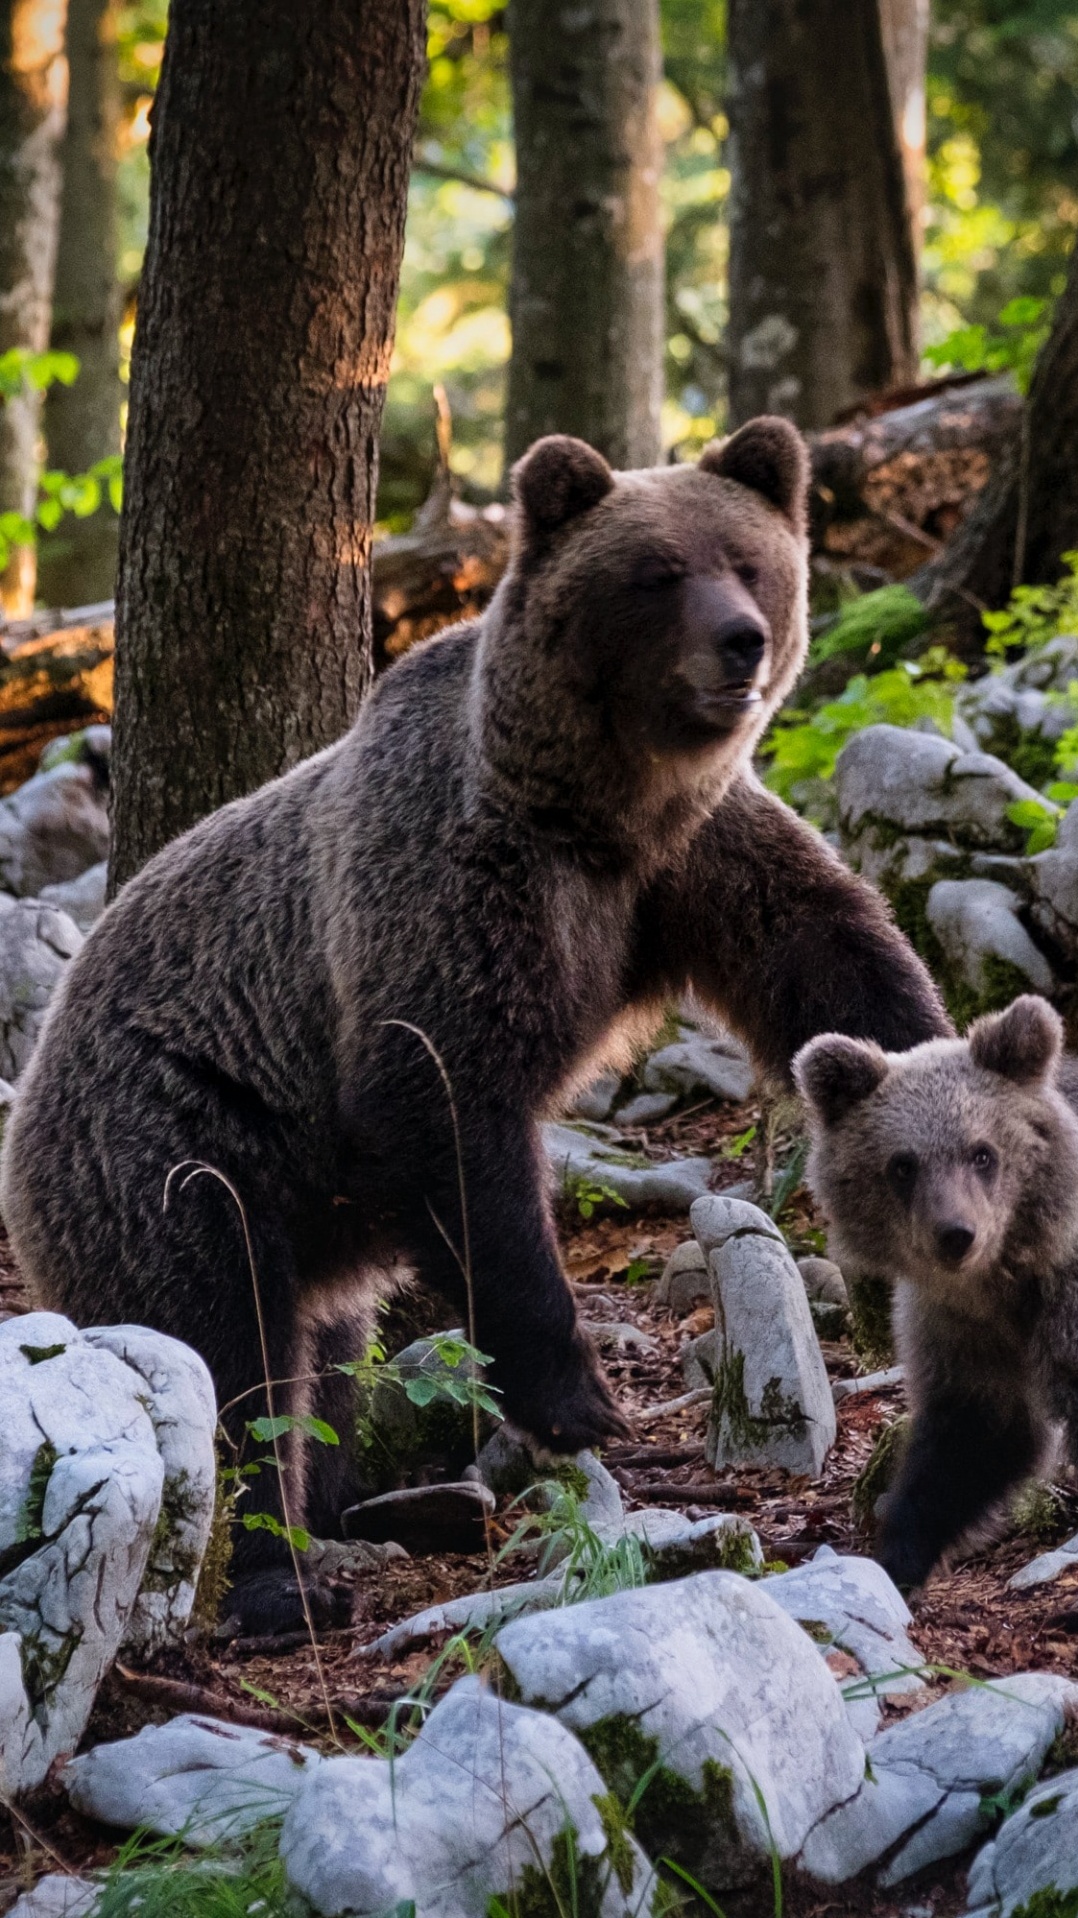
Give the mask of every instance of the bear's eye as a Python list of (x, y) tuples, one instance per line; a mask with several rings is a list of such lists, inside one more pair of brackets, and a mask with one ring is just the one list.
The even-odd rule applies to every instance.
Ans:
[(997, 1163), (997, 1158), (993, 1149), (987, 1143), (981, 1143), (974, 1147), (970, 1156), (972, 1165), (979, 1173), (986, 1174), (994, 1171)]
[(759, 583), (759, 568), (750, 562), (738, 562), (734, 568), (735, 574), (742, 584), (751, 590)]
[(683, 561), (674, 555), (656, 552), (641, 556), (633, 570), (631, 582), (633, 589), (646, 590), (675, 585), (684, 578), (686, 569)]
[(900, 1153), (893, 1156), (887, 1168), (887, 1177), (893, 1188), (900, 1194), (908, 1193), (915, 1183), (918, 1167), (916, 1156), (910, 1153)]

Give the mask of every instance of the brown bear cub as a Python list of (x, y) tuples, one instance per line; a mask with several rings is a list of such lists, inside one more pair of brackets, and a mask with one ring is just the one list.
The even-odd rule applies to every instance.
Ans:
[[(558, 436), (539, 442), (516, 469), (512, 562), (486, 614), (416, 648), (384, 675), (345, 739), (166, 846), (111, 904), (66, 975), (20, 1089), (4, 1145), (1, 1203), (17, 1256), (39, 1299), (85, 1324), (124, 1320), (154, 1325), (194, 1344), (207, 1360), (235, 1437), (265, 1408), (262, 1332), (279, 1413), (317, 1408), (346, 1441), (354, 1410), (340, 1365), (362, 1352), (374, 1301), (408, 1271), (446, 1293), (489, 1355), (507, 1415), (544, 1444), (569, 1452), (625, 1429), (577, 1316), (559, 1258), (539, 1123), (605, 1060), (627, 1065), (669, 1000), (691, 987), (747, 1037), (764, 1069), (787, 1080), (791, 1056), (813, 1033), (838, 1027), (898, 1049), (949, 1029), (931, 980), (872, 892), (752, 776), (752, 750), (801, 669), (807, 637), (807, 449), (788, 422), (760, 419), (705, 451), (698, 464), (617, 475), (583, 442)], [(232, 1603), (252, 1632), (302, 1622), (285, 1550), (263, 1530), (239, 1534)], [(358, 1492), (352, 1448), (297, 1443), (289, 1468), (291, 1517), (326, 1536)], [(168, 1180), (191, 1160), (219, 1169), (243, 1201), (261, 1292), (260, 1326), (241, 1219), (219, 1179)]]
[(1040, 998), (1024, 995), (1006, 1011), (977, 1019), (964, 1040), (934, 1040), (899, 1055), (838, 1034), (811, 1041), (794, 1060), (794, 1078), (808, 1106), (813, 1137), (809, 1181), (834, 1226), (837, 1251), (896, 1281), (895, 1328), (913, 1419), (910, 1440), (882, 1518), (879, 1557), (897, 1584), (907, 1590), (922, 1584), (941, 1556), (1035, 1469), (1061, 1426), (1071, 1462), (1078, 1464), (1078, 1081), (1073, 1061), (1062, 1059), (1062, 1024), (1056, 1012)]

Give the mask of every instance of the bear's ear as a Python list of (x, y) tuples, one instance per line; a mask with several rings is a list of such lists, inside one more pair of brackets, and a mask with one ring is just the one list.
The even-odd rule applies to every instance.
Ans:
[(583, 441), (567, 435), (550, 435), (536, 442), (513, 469), (513, 492), (519, 508), (519, 529), (526, 542), (545, 536), (595, 506), (613, 488), (613, 474), (604, 458)]
[(810, 466), (807, 448), (799, 432), (789, 421), (777, 416), (762, 416), (747, 423), (724, 442), (713, 442), (705, 448), (699, 463), (701, 470), (736, 481), (761, 495), (782, 512), (799, 535), (806, 533)]
[(1063, 1043), (1063, 1023), (1059, 1015), (1047, 1001), (1035, 995), (1021, 995), (1003, 1012), (983, 1016), (970, 1027), (968, 1041), (971, 1060), (982, 1069), (998, 1074), (1020, 1085), (1044, 1083), (1053, 1077), (1061, 1056)]
[(879, 1087), (889, 1071), (886, 1055), (877, 1044), (840, 1034), (829, 1033), (815, 1037), (800, 1050), (793, 1062), (792, 1071), (797, 1088), (810, 1110), (825, 1127), (835, 1124)]

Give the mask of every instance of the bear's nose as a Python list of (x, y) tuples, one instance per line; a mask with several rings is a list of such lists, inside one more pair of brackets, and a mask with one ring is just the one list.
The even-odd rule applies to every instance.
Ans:
[(937, 1228), (936, 1236), (937, 1246), (940, 1254), (948, 1263), (959, 1264), (975, 1241), (975, 1231), (965, 1223), (951, 1222)]
[(750, 681), (754, 677), (764, 655), (766, 640), (766, 631), (761, 622), (743, 614), (737, 614), (718, 625), (714, 633), (714, 641), (721, 660), (727, 682), (738, 683)]

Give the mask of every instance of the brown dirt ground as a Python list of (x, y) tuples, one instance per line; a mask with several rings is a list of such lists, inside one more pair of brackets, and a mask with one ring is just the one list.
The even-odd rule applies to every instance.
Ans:
[[(324, 1635), (318, 1646), (197, 1640), (160, 1656), (148, 1670), (158, 1678), (201, 1688), (238, 1715), (268, 1709), (301, 1737), (330, 1745), (327, 1700), (344, 1747), (358, 1748), (345, 1718), (379, 1726), (393, 1697), (414, 1686), (430, 1665), (435, 1647), (389, 1662), (355, 1653), (380, 1630), (428, 1603), (522, 1575), (521, 1568), (495, 1560), (517, 1517), (501, 1511), (492, 1527), (489, 1555), (414, 1558), (354, 1581), (352, 1628)], [(758, 1531), (767, 1559), (796, 1563), (824, 1542), (841, 1552), (866, 1553), (870, 1544), (851, 1516), (851, 1490), (880, 1430), (903, 1409), (900, 1387), (840, 1404), (838, 1441), (821, 1479), (811, 1482), (774, 1471), (709, 1471), (702, 1456), (706, 1406), (640, 1424), (638, 1440), (611, 1445), (603, 1455), (630, 1506), (660, 1502), (699, 1517), (725, 1508), (743, 1514)], [(1008, 1594), (1005, 1582), (1020, 1563), (1078, 1529), (1078, 1487), (1062, 1486), (1058, 1528), (1044, 1537), (1005, 1536), (934, 1579), (916, 1605), (912, 1635), (927, 1663), (941, 1668), (938, 1680), (914, 1702), (895, 1699), (886, 1716), (917, 1708), (969, 1674), (980, 1680), (1036, 1668), (1078, 1678), (1078, 1571), (1038, 1591)], [(630, 1416), (681, 1394), (680, 1346), (711, 1323), (710, 1310), (700, 1308), (681, 1323), (652, 1303), (653, 1278), (688, 1228), (684, 1218), (632, 1217), (616, 1212), (563, 1222), (564, 1259), (584, 1320), (631, 1322), (656, 1342), (657, 1351), (603, 1344), (603, 1356), (620, 1403)], [(58, 1783), (49, 1782), (12, 1817), (0, 1812), (0, 1912), (43, 1870), (100, 1866), (115, 1854), (115, 1836), (72, 1813)], [(861, 1883), (827, 1894), (792, 1879), (784, 1890), (789, 1918), (896, 1918), (912, 1904), (935, 1918), (949, 1918), (963, 1910), (966, 1857), (911, 1880), (894, 1898)], [(706, 1104), (636, 1136), (650, 1153), (707, 1152), (715, 1158), (720, 1186), (755, 1175), (757, 1139), (733, 1157), (729, 1146), (760, 1118), (756, 1108)], [(183, 1707), (177, 1699), (148, 1700), (134, 1681), (115, 1670), (102, 1687), (84, 1744), (127, 1735)], [(823, 1232), (802, 1190), (781, 1219), (796, 1252), (821, 1249)], [(396, 1349), (417, 1330), (435, 1330), (445, 1319), (431, 1300), (412, 1301), (397, 1317)], [(0, 1318), (25, 1308), (25, 1297), (6, 1242), (0, 1236)], [(729, 1918), (763, 1918), (773, 1910), (770, 1891), (727, 1902)], [(832, 1378), (860, 1370), (848, 1341), (823, 1347)], [(459, 1667), (445, 1667), (436, 1689), (444, 1691)]]

